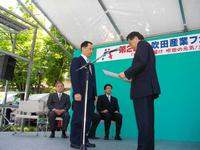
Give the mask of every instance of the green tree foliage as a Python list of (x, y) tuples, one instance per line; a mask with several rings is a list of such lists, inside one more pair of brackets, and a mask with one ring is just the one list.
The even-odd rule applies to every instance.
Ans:
[[(39, 92), (40, 87), (41, 83), (49, 86), (50, 87), (54, 86), (56, 80), (64, 81), (64, 76), (69, 70), (69, 65), (71, 61), (71, 56), (69, 56), (52, 40), (50, 36), (49, 36), (40, 28), (38, 28), (37, 37), (35, 47), (34, 58), (32, 68), (32, 72), (30, 86), (30, 92)], [(24, 32), (17, 35), (17, 39), (15, 51), (16, 54), (26, 58), (30, 59), (30, 55), (33, 33), (34, 30), (29, 30)], [(17, 59), (17, 63), (15, 67), (15, 78), (11, 81), (9, 86), (19, 91), (24, 91), (26, 82), (27, 74), (28, 63)], [(67, 44), (60, 33), (52, 26), (50, 30), (53, 35), (58, 38), (58, 39), (66, 48), (71, 54), (73, 50), (71, 46)], [(0, 40), (0, 49), (7, 51), (12, 52), (12, 44), (11, 40)], [(2, 29), (0, 29), (0, 38), (3, 39), (13, 38), (15, 36), (9, 33)], [(31, 16), (29, 16), (20, 6), (20, 10), (22, 14), (23, 18), (37, 25)], [(37, 13), (37, 10), (31, 2), (27, 0), (25, 4), (32, 13), (35, 14)], [(43, 22), (43, 18), (39, 18), (41, 22)], [(4, 84), (4, 81), (1, 81), (0, 84)]]
[[(44, 56), (43, 60), (44, 66), (46, 66), (45, 76), (47, 80), (47, 84), (48, 82), (50, 85), (54, 85), (56, 80), (64, 81), (64, 76), (66, 72), (69, 72), (69, 68), (71, 60), (71, 56), (69, 56), (49, 37), (47, 37), (44, 44), (43, 51), (46, 51), (46, 53)], [(56, 37), (57, 37), (62, 44), (65, 45), (66, 49), (72, 54), (72, 47), (68, 44), (65, 43), (65, 41), (61, 35), (55, 28), (56, 27), (51, 27), (51, 33)]]

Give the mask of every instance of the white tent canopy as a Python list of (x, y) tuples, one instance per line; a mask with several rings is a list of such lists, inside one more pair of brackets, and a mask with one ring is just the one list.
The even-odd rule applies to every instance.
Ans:
[(138, 31), (142, 33), (145, 37), (149, 37), (159, 35), (181, 32), (188, 30), (193, 30), (200, 29), (200, 21), (199, 17), (200, 11), (200, 0), (122, 0), (61, 0), (32, 0), (36, 5), (51, 21), (71, 43), (73, 45), (77, 48), (79, 48), (80, 43), (85, 40), (90, 40), (96, 45), (118, 42), (126, 38), (127, 34), (133, 31)]

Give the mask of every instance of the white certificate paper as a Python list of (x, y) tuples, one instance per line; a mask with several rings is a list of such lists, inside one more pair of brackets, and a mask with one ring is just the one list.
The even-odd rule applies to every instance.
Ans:
[[(120, 77), (119, 77), (117, 73), (111, 72), (107, 70), (103, 69), (102, 71), (103, 71), (105, 75), (115, 78), (121, 79)], [(127, 79), (127, 78), (123, 78), (125, 79), (122, 79), (123, 80), (127, 82), (131, 82), (132, 81)]]

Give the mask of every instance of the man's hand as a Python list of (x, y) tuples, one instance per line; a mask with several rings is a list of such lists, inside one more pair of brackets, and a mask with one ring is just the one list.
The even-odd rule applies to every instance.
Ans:
[(52, 109), (52, 111), (53, 111), (58, 115), (60, 115), (64, 112), (66, 111), (63, 109), (54, 109), (56, 108)]
[(58, 115), (60, 115), (59, 110), (54, 108), (54, 109), (51, 110), (53, 111)]
[(124, 78), (126, 77), (124, 73), (125, 72), (121, 72), (118, 76), (123, 79)]
[(58, 112), (57, 113), (58, 115), (62, 115), (65, 111), (64, 109), (60, 109), (56, 111)]
[(56, 112), (57, 109), (53, 108), (52, 111)]
[(102, 113), (107, 113), (109, 111), (106, 109), (102, 111), (100, 112)]
[(78, 93), (74, 95), (74, 97), (75, 101), (79, 101), (80, 102), (82, 97), (81, 94)]
[(117, 110), (113, 112), (115, 113), (120, 113), (117, 111)]

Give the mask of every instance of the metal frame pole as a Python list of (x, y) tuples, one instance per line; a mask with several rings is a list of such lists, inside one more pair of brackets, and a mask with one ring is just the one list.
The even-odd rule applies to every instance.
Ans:
[(34, 20), (43, 28), (54, 41), (61, 47), (64, 51), (65, 52), (71, 57), (73, 56), (69, 53), (71, 52), (68, 52), (66, 48), (60, 43), (58, 39), (53, 36), (50, 32), (51, 31), (48, 31), (44, 25), (31, 13), (28, 9), (21, 1), (22, 0), (17, 0), (18, 2), (30, 16), (33, 17)]
[(82, 134), (82, 144), (80, 148), (80, 150), (87, 150), (87, 147), (85, 142), (86, 128), (87, 114), (87, 106), (88, 94), (88, 90), (89, 76), (89, 69), (90, 63), (89, 65), (85, 67), (86, 71), (86, 81), (85, 94), (84, 109), (83, 125)]
[[(5, 106), (7, 98), (8, 86), (8, 80), (6, 80), (5, 90), (5, 94), (3, 102), (4, 107)], [(4, 123), (4, 119), (3, 115), (5, 114), (5, 109), (6, 108), (2, 107), (2, 115), (3, 113), (1, 120), (1, 127), (2, 127)]]
[(122, 34), (121, 33), (121, 32), (113, 19), (110, 13), (106, 7), (103, 1), (104, 0), (98, 0), (98, 1), (105, 13), (108, 18), (108, 19), (117, 33), (121, 40), (121, 41), (125, 41), (125, 40)]
[[(4, 98), (3, 105), (6, 105), (8, 92), (8, 85), (9, 83), (7, 79), (6, 81), (5, 90), (5, 94)], [(16, 35), (17, 35), (16, 33), (14, 39), (11, 39), (12, 45), (12, 52), (14, 53), (15, 52), (16, 40)], [(6, 108), (2, 108), (2, 114), (1, 123), (1, 127), (4, 123), (4, 116), (5, 117), (6, 120), (8, 121), (6, 117), (4, 115), (5, 113)]]
[(32, 1), (34, 4), (42, 13), (51, 23), (51, 25), (52, 23), (54, 27), (61, 33), (65, 40), (65, 43), (67, 41), (73, 48), (78, 49), (71, 41), (70, 42), (68, 38), (67, 40), (67, 37), (63, 34), (62, 33), (58, 27), (56, 25), (45, 12), (38, 4), (36, 0), (32, 0)]
[(17, 34), (14, 34), (14, 38), (10, 40), (12, 40), (12, 50), (14, 54), (15, 52), (16, 42)]
[[(37, 33), (37, 27), (36, 29), (35, 27), (33, 36), (32, 40), (32, 44), (30, 54), (30, 58), (28, 67), (27, 76), (25, 90), (24, 100), (27, 101), (28, 99), (29, 93), (30, 81), (32, 69), (33, 60), (34, 52), (35, 45)], [(22, 132), (24, 127), (24, 119), (21, 120), (21, 125), (20, 132)]]
[(32, 44), (30, 54), (30, 58), (28, 68), (27, 74), (27, 78), (26, 82), (25, 91), (24, 100), (28, 100), (28, 95), (29, 91), (30, 81), (32, 69), (33, 60), (34, 54), (35, 45), (37, 33), (37, 27), (36, 29), (35, 27), (34, 32), (32, 40)]
[(179, 0), (179, 5), (181, 13), (183, 25), (184, 27), (184, 32), (187, 32), (188, 30), (187, 24), (186, 20), (183, 6), (182, 1), (183, 0)]

